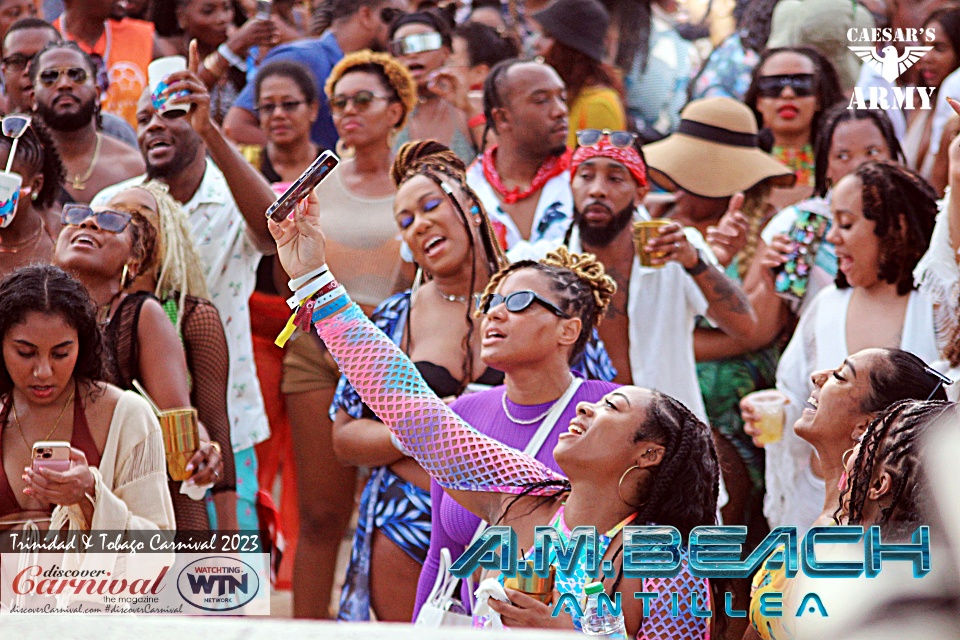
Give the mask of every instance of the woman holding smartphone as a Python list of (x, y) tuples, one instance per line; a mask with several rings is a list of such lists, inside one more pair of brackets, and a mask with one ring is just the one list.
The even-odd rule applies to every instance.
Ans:
[[(398, 185), (394, 218), (420, 269), (431, 277), (424, 285), (389, 299), (375, 311), (371, 319), (409, 355), (433, 392), (450, 401), (471, 389), (507, 384), (507, 395), (499, 388), (475, 392), (453, 404), (455, 410), (462, 406), (466, 420), (495, 410), (496, 421), (479, 428), (513, 446), (524, 448), (571, 380), (569, 358), (559, 357), (561, 347), (540, 351), (516, 343), (499, 362), (481, 360), (481, 323), (474, 313), (473, 296), (509, 269), (478, 199), (466, 184), (465, 166), (453, 152), (434, 140), (402, 146), (394, 164), (393, 176)], [(377, 465), (361, 501), (360, 519), (341, 604), (340, 619), (367, 619), (371, 608), (380, 620), (409, 620), (423, 602), (437, 575), (442, 547), (454, 553), (470, 539), (480, 522), (449, 501), (441, 509), (442, 489), (431, 483), (426, 471), (391, 439), (389, 430), (365, 405), (345, 377), (334, 401), (337, 454), (355, 464)], [(574, 359), (580, 355), (601, 313), (596, 298), (605, 306), (611, 292), (608, 280), (601, 274), (594, 279), (582, 278), (583, 272), (556, 265), (546, 270), (537, 286), (555, 297), (559, 281), (571, 290), (575, 308), (591, 308), (576, 336)], [(597, 380), (584, 383), (565, 405), (570, 414), (577, 399), (595, 399), (614, 386)], [(613, 378), (605, 353), (592, 348), (584, 368), (595, 378)], [(565, 382), (555, 395), (545, 397), (547, 405), (524, 406), (540, 399), (539, 390), (559, 379)], [(546, 465), (554, 466), (548, 441), (538, 453)], [(402, 579), (410, 589), (397, 588)], [(546, 438), (555, 438), (559, 425)], [(410, 598), (400, 599), (398, 593), (409, 593)], [(416, 602), (412, 598), (419, 577)]]
[[(4, 471), (0, 476), (0, 528), (21, 527), (30, 522), (42, 529), (152, 530), (174, 529), (175, 520), (167, 482), (163, 440), (160, 427), (144, 399), (105, 382), (104, 347), (97, 321), (96, 308), (81, 284), (54, 266), (32, 266), (21, 268), (0, 281), (0, 339), (2, 346), (0, 365), (0, 422), (3, 426), (0, 450)], [(71, 469), (61, 472), (32, 468), (32, 446), (37, 441), (69, 441)]]

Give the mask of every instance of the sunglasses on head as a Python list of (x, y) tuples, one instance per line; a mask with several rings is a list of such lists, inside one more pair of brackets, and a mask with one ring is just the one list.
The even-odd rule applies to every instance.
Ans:
[(953, 380), (936, 370), (929, 367), (925, 367), (925, 372), (932, 376), (936, 377), (938, 380), (936, 385), (929, 395), (927, 401), (931, 400), (940, 388), (946, 385), (953, 385)]
[(61, 219), (62, 224), (72, 226), (78, 226), (90, 217), (94, 218), (97, 226), (104, 231), (120, 234), (124, 230), (132, 219), (132, 215), (124, 212), (108, 210), (95, 211), (89, 206), (78, 204), (67, 204), (62, 208)]
[(442, 36), (438, 33), (432, 33), (407, 35), (403, 38), (394, 40), (389, 43), (389, 52), (396, 57), (406, 55), (439, 50), (443, 45)]
[(3, 117), (0, 121), (0, 130), (4, 136), (13, 140), (5, 169), (7, 173), (11, 172), (19, 140), (30, 126), (31, 120), (31, 116), (20, 114), (13, 114)]
[(377, 95), (370, 91), (366, 90), (362, 90), (350, 96), (344, 95), (336, 95), (331, 98), (329, 102), (332, 111), (338, 113), (344, 111), (351, 102), (360, 113), (369, 109), (374, 100), (384, 100), (389, 101), (393, 98)]
[(490, 310), (503, 303), (508, 311), (514, 313), (519, 313), (529, 308), (532, 304), (537, 303), (561, 318), (570, 319), (570, 315), (564, 312), (551, 302), (543, 298), (533, 291), (525, 290), (511, 293), (506, 296), (495, 293), (485, 296), (477, 295), (477, 309), (484, 314), (488, 314)]
[(757, 92), (759, 97), (774, 98), (779, 97), (785, 88), (790, 87), (797, 97), (809, 97), (814, 95), (816, 84), (815, 76), (811, 74), (790, 74), (786, 75), (769, 75), (757, 77)]
[(38, 79), (41, 85), (48, 88), (57, 83), (62, 75), (66, 74), (67, 78), (73, 83), (78, 85), (86, 83), (89, 77), (88, 71), (81, 67), (65, 67), (63, 68), (55, 68), (45, 69), (38, 74)]
[(631, 148), (638, 137), (637, 134), (625, 131), (613, 131), (606, 129), (602, 130), (594, 129), (585, 129), (577, 131), (577, 140), (578, 146), (591, 147), (598, 145), (601, 139), (606, 136), (613, 147), (621, 149)]
[(284, 113), (291, 114), (300, 106), (307, 102), (300, 100), (302, 101), (285, 101), (278, 103), (265, 103), (258, 106), (255, 110), (258, 116), (265, 116), (270, 117), (278, 109)]

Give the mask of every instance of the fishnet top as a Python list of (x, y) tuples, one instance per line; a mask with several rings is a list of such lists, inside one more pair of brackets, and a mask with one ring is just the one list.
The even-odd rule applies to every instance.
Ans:
[[(315, 328), (345, 375), (364, 401), (391, 430), (410, 454), (445, 489), (518, 494), (531, 483), (564, 478), (534, 458), (483, 435), (467, 424), (430, 390), (409, 358), (365, 316), (356, 304), (352, 304), (343, 312), (316, 323)], [(690, 613), (673, 618), (671, 614), (667, 592), (676, 590), (687, 603), (691, 593), (697, 592), (701, 609), (705, 608), (709, 597), (708, 581), (690, 575), (688, 564), (684, 561), (681, 573), (674, 578), (648, 579), (644, 581), (644, 590), (659, 590), (662, 596), (655, 601), (637, 636), (639, 640), (678, 638), (709, 638), (709, 621), (695, 617)], [(543, 488), (542, 493), (555, 494), (556, 486)]]
[[(560, 475), (533, 458), (481, 434), (466, 423), (432, 392), (408, 357), (366, 317), (356, 304), (351, 304), (345, 311), (315, 324), (319, 335), (337, 361), (341, 370), (365, 402), (392, 431), (410, 454), (445, 489), (508, 493), (519, 493), (528, 485), (550, 479), (563, 479)], [(554, 493), (557, 487), (546, 487), (544, 493)]]
[[(212, 489), (213, 493), (236, 490), (236, 477), (229, 422), (226, 403), (229, 362), (227, 343), (219, 314), (210, 301), (186, 295), (180, 336), (183, 343), (191, 382), (191, 402), (198, 412), (199, 419), (209, 432), (211, 439), (222, 446), (224, 467), (223, 477)], [(152, 295), (144, 291), (127, 295), (114, 314), (105, 332), (107, 344), (113, 349), (113, 383), (124, 389), (132, 390), (132, 379), (140, 379), (138, 322), (142, 306)], [(175, 308), (179, 295), (175, 293), (164, 305), (165, 309)]]

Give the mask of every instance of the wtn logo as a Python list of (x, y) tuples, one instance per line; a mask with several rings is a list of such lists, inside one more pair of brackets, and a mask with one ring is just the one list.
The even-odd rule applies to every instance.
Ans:
[[(193, 594), (197, 595), (201, 593), (208, 595), (216, 595), (221, 596), (227, 593), (235, 595), (238, 589), (245, 594), (249, 593), (248, 575), (244, 573), (242, 580), (230, 575), (196, 575), (188, 574), (187, 579)], [(218, 586), (218, 590), (214, 594), (214, 588)]]
[[(868, 45), (847, 46), (857, 56), (888, 84), (890, 88), (883, 86), (855, 87), (848, 108), (888, 109), (892, 107), (900, 109), (915, 109), (915, 98), (919, 98), (921, 109), (930, 109), (934, 87), (907, 86), (903, 87), (896, 85), (896, 80), (935, 47), (931, 46), (904, 45), (902, 55), (893, 42), (915, 42), (920, 38), (929, 42), (934, 40), (935, 35), (932, 29), (893, 30), (889, 29), (849, 29), (848, 40), (855, 42), (872, 42)], [(877, 42), (887, 44), (878, 49)]]

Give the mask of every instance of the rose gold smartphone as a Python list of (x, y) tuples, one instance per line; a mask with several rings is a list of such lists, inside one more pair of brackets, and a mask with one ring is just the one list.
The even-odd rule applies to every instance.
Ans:
[(71, 447), (69, 442), (63, 441), (39, 441), (34, 443), (33, 447), (32, 466), (34, 470), (43, 468), (61, 472), (69, 470), (71, 465), (70, 456)]
[(306, 197), (320, 182), (326, 178), (339, 162), (338, 158), (331, 151), (324, 151), (303, 173), (274, 204), (267, 209), (266, 216), (279, 223), (292, 213), (297, 204)]

